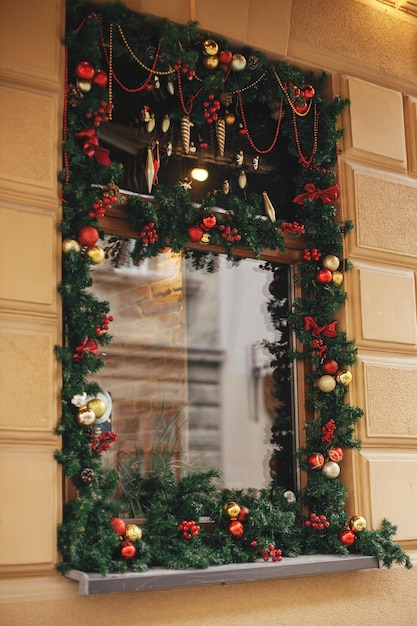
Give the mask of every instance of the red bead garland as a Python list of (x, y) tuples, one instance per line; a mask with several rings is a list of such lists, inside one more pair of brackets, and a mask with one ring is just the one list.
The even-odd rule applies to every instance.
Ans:
[(250, 135), (245, 115), (241, 94), (241, 90), (238, 90), (237, 92), (243, 125), (243, 131), (247, 138), (249, 143), (254, 151), (260, 154), (265, 154), (269, 153), (273, 149), (277, 142), (280, 130), (281, 123), (283, 115), (283, 98), (280, 99), (280, 103), (276, 130), (271, 144), (269, 148), (263, 150), (258, 148), (254, 143)]

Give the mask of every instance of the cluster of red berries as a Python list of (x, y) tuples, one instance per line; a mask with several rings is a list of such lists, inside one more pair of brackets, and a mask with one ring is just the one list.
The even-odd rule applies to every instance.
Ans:
[(225, 240), (229, 242), (240, 241), (241, 239), (241, 235), (239, 234), (237, 229), (233, 227), (233, 228), (229, 225), (220, 225), (219, 228), (221, 235)]
[(299, 223), (295, 221), (293, 222), (283, 222), (280, 227), (283, 234), (284, 233), (296, 235), (301, 235), (305, 234), (305, 229), (304, 225), (299, 224)]
[(96, 324), (95, 329), (96, 336), (99, 337), (105, 332), (109, 330), (109, 323), (114, 321), (114, 317), (110, 315), (110, 316), (105, 313), (104, 315), (103, 313), (103, 318), (101, 324)]
[(200, 526), (193, 520), (184, 520), (179, 524), (178, 529), (183, 532), (183, 536), (188, 540), (192, 539), (192, 537), (197, 537), (200, 530)]
[(142, 241), (142, 245), (146, 245), (155, 243), (158, 238), (157, 231), (156, 231), (154, 222), (150, 221), (148, 224), (144, 225), (139, 235)]
[(114, 107), (114, 105), (105, 101), (102, 101), (100, 107), (92, 112), (87, 112), (85, 117), (89, 120), (93, 119), (93, 125), (98, 128), (102, 122), (108, 122), (110, 118), (109, 116)]
[(107, 209), (108, 209), (111, 204), (117, 202), (117, 197), (112, 195), (113, 196), (105, 196), (103, 199), (99, 198), (92, 204), (92, 208), (89, 212), (89, 216), (92, 217), (103, 218)]
[(328, 522), (325, 515), (318, 515), (312, 512), (309, 517), (305, 522), (305, 526), (310, 527), (316, 530), (322, 530), (330, 526), (330, 522)]
[(191, 69), (190, 68), (188, 63), (187, 63), (183, 65), (181, 59), (177, 59), (177, 61), (175, 65), (174, 66), (174, 70), (178, 72), (180, 72), (180, 71), (185, 75), (188, 80), (192, 80), (195, 76), (196, 74), (195, 70)]
[(97, 454), (100, 454), (108, 449), (113, 442), (117, 439), (117, 434), (106, 430), (103, 434), (96, 438), (94, 438), (91, 444), (91, 450)]
[(336, 425), (334, 420), (330, 419), (321, 429), (322, 433), (322, 442), (326, 443), (330, 443), (333, 441), (334, 437), (334, 433), (336, 429)]
[(322, 255), (321, 254), (316, 248), (312, 248), (311, 250), (307, 249), (304, 250), (304, 259), (307, 261), (318, 261)]
[(282, 552), (280, 549), (276, 549), (274, 545), (273, 544), (269, 544), (267, 548), (262, 549), (261, 554), (263, 558), (264, 561), (268, 561), (270, 557), (273, 562), (281, 561), (282, 559)]
[(319, 357), (323, 359), (324, 359), (328, 358), (327, 357), (326, 353), (327, 347), (326, 343), (325, 345), (323, 339), (314, 339), (311, 344), (313, 349), (317, 355)]
[(204, 102), (204, 116), (208, 124), (212, 124), (214, 122), (218, 120), (218, 112), (220, 108), (220, 101), (215, 98), (214, 94), (210, 93), (208, 96), (208, 100)]

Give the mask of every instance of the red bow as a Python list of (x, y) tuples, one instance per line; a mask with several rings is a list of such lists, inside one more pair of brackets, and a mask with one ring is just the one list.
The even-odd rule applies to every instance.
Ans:
[(331, 204), (335, 202), (339, 196), (340, 190), (337, 184), (335, 184), (328, 188), (324, 190), (322, 190), (311, 183), (305, 185), (306, 193), (298, 194), (293, 200), (293, 202), (302, 205), (307, 199), (312, 200), (321, 199), (324, 204)]
[(75, 360), (79, 360), (83, 359), (86, 353), (88, 352), (94, 355), (94, 356), (98, 356), (98, 346), (96, 342), (92, 339), (88, 340), (87, 336), (80, 345), (75, 348), (75, 353), (72, 358)]
[(338, 320), (335, 320), (330, 323), (323, 326), (319, 327), (313, 317), (309, 316), (305, 316), (304, 319), (305, 331), (312, 331), (312, 336), (318, 338), (322, 335), (328, 337), (335, 337), (337, 333), (335, 328)]
[(109, 166), (111, 164), (111, 160), (109, 156), (109, 150), (100, 146), (97, 135), (95, 129), (90, 128), (90, 129), (83, 130), (76, 133), (75, 134), (76, 137), (84, 138), (84, 144), (83, 148), (86, 155), (91, 158), (95, 157), (97, 161), (101, 164), (105, 166)]

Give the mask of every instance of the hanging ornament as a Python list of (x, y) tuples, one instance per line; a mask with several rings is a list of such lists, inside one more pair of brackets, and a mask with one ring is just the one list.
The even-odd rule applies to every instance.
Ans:
[(93, 66), (87, 61), (82, 61), (76, 66), (75, 73), (78, 79), (82, 81), (90, 81), (94, 78), (95, 70)]
[(310, 84), (304, 84), (304, 85), (301, 90), (302, 95), (308, 100), (310, 100), (314, 97), (315, 93), (315, 91), (314, 87)]
[(236, 120), (236, 116), (232, 113), (227, 111), (225, 114), (225, 117), (224, 117), (226, 125), (230, 126), (234, 124)]
[(328, 451), (327, 455), (330, 460), (338, 463), (339, 462), (343, 460), (344, 456), (343, 450), (339, 447), (331, 447)]
[(135, 524), (128, 524), (126, 527), (125, 534), (126, 538), (130, 541), (134, 541), (139, 540), (142, 538), (142, 531), (140, 527)]
[(171, 141), (169, 141), (166, 147), (166, 154), (169, 158), (172, 154), (173, 150), (173, 146)]
[(185, 154), (189, 154), (190, 148), (190, 136), (191, 130), (190, 130), (193, 125), (188, 116), (184, 116), (181, 120), (181, 136), (183, 147)]
[(100, 246), (96, 245), (91, 247), (86, 251), (86, 255), (94, 265), (98, 265), (99, 264), (104, 260), (105, 256), (105, 252), (103, 248)]
[(240, 188), (240, 189), (244, 190), (246, 188), (247, 184), (247, 179), (246, 174), (243, 169), (239, 174), (238, 179), (238, 184)]
[(92, 81), (92, 84), (96, 86), (104, 88), (107, 85), (108, 81), (108, 77), (105, 71), (101, 69), (97, 69), (97, 70)]
[(121, 543), (121, 555), (124, 559), (128, 560), (132, 559), (135, 555), (136, 553), (136, 549), (134, 545), (130, 542), (129, 541), (125, 541)]
[(234, 54), (232, 58), (231, 65), (231, 69), (236, 72), (239, 72), (244, 70), (247, 62), (245, 57), (241, 54)]
[(184, 190), (191, 190), (192, 188), (192, 181), (187, 177), (183, 178), (185, 179), (179, 181), (180, 186), (183, 187)]
[(259, 167), (260, 157), (261, 156), (257, 155), (252, 159), (252, 165), (254, 170), (257, 171)]
[(207, 69), (212, 70), (216, 69), (219, 63), (218, 57), (216, 56), (207, 56), (203, 58), (203, 64)]
[(361, 516), (352, 516), (349, 520), (348, 525), (349, 523), (349, 528), (353, 531), (358, 532), (362, 532), (366, 527), (367, 523), (365, 518)]
[(79, 243), (83, 246), (90, 247), (94, 246), (99, 239), (99, 235), (98, 231), (95, 227), (91, 226), (85, 226), (80, 229), (78, 235), (78, 239)]
[(62, 245), (62, 249), (64, 253), (75, 252), (79, 252), (81, 248), (79, 243), (76, 240), (67, 238), (63, 240)]
[(153, 185), (156, 184), (157, 180), (157, 176), (160, 168), (160, 158), (159, 141), (155, 140), (152, 145), (152, 155), (154, 168), (154, 172), (152, 181)]
[(325, 359), (321, 365), (321, 369), (324, 375), (325, 374), (334, 376), (339, 370), (339, 366), (337, 362), (335, 360), (331, 359)]
[(225, 195), (229, 194), (230, 190), (230, 181), (226, 179), (226, 180), (223, 181), (222, 186), (222, 191)]
[(219, 62), (220, 66), (223, 71), (227, 72), (229, 68), (232, 61), (233, 55), (231, 51), (229, 50), (221, 50), (218, 55)]
[(229, 502), (224, 505), (224, 509), (228, 516), (232, 519), (237, 519), (239, 515), (241, 508), (236, 502), (232, 501), (230, 502)]
[(339, 476), (340, 472), (340, 467), (337, 462), (332, 461), (329, 461), (325, 462), (322, 468), (322, 472), (325, 477), (331, 480), (335, 479)]
[(222, 91), (219, 96), (219, 101), (220, 99), (221, 104), (227, 107), (231, 105), (233, 101), (233, 96), (231, 92), (226, 91)]
[(202, 44), (202, 51), (205, 56), (212, 56), (217, 55), (219, 48), (217, 42), (212, 39), (206, 39)]
[(336, 377), (337, 382), (341, 384), (346, 387), (347, 386), (352, 382), (352, 375), (350, 371), (346, 369), (341, 369), (338, 373)]
[(169, 130), (170, 126), (170, 119), (168, 114), (165, 114), (165, 115), (162, 120), (161, 125), (161, 129), (163, 133), (165, 133)]
[(110, 520), (110, 522), (115, 532), (120, 536), (124, 536), (124, 535), (126, 531), (126, 525), (123, 519), (122, 519), (118, 517), (115, 517)]
[(241, 538), (244, 534), (244, 527), (242, 523), (240, 521), (236, 520), (232, 520), (228, 526), (228, 530), (231, 535), (236, 538)]
[(174, 95), (175, 94), (175, 90), (174, 83), (172, 81), (168, 81), (167, 84), (167, 90), (170, 95)]
[(103, 416), (106, 411), (106, 407), (107, 409), (105, 402), (101, 399), (97, 397), (93, 398), (87, 402), (87, 408), (93, 411), (95, 415), (96, 418), (99, 418)]
[(332, 281), (336, 286), (340, 286), (343, 283), (344, 277), (343, 273), (339, 271), (334, 271), (332, 274)]
[(337, 256), (333, 255), (326, 255), (322, 260), (322, 265), (323, 267), (328, 269), (333, 272), (337, 270), (339, 268), (340, 262), (339, 258)]
[(271, 202), (267, 193), (268, 192), (263, 192), (262, 195), (263, 196), (265, 213), (267, 216), (271, 221), (271, 222), (275, 222), (276, 221), (276, 217), (275, 210)]
[(339, 536), (341, 540), (344, 545), (349, 546), (353, 545), (356, 539), (356, 535), (355, 534), (352, 530), (346, 529), (341, 532)]
[(225, 148), (225, 140), (226, 134), (225, 125), (225, 121), (222, 117), (216, 121), (216, 135), (219, 154), (220, 156), (224, 156)]
[(195, 154), (197, 152), (197, 148), (194, 142), (192, 142), (191, 141), (189, 150), (190, 154)]
[(324, 456), (320, 453), (313, 453), (308, 457), (307, 462), (311, 469), (319, 469), (323, 467), (325, 461)]
[(146, 130), (148, 133), (152, 133), (154, 131), (156, 124), (156, 122), (155, 115), (152, 113), (149, 120), (146, 123)]
[(153, 183), (155, 171), (152, 147), (148, 147), (144, 171), (147, 187), (148, 193), (151, 194)]
[(317, 383), (318, 388), (323, 392), (328, 393), (332, 392), (335, 388), (336, 386), (336, 381), (332, 376), (328, 375), (325, 375), (320, 377)]
[(78, 410), (77, 415), (77, 420), (78, 424), (84, 427), (88, 427), (92, 425), (95, 421), (96, 417), (94, 411), (86, 407), (82, 407)]
[(332, 282), (333, 276), (332, 272), (328, 269), (324, 268), (322, 268), (317, 271), (316, 276), (316, 280), (321, 284), (327, 284), (331, 282)]
[(91, 468), (85, 468), (81, 471), (80, 476), (81, 480), (86, 484), (91, 484), (95, 477), (95, 473), (93, 469)]

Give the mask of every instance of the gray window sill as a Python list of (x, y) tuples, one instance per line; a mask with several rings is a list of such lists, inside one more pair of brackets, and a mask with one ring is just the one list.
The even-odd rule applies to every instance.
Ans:
[(87, 573), (77, 570), (70, 570), (65, 576), (79, 582), (79, 593), (83, 596), (105, 593), (144, 591), (214, 584), (220, 584), (256, 581), (341, 572), (380, 568), (380, 564), (375, 557), (356, 555), (343, 556), (339, 555), (306, 555), (292, 558), (283, 558), (281, 562), (265, 562), (260, 560), (252, 563), (234, 564), (215, 566), (204, 569), (171, 570), (163, 568), (152, 568), (145, 572), (101, 575), (96, 573)]

